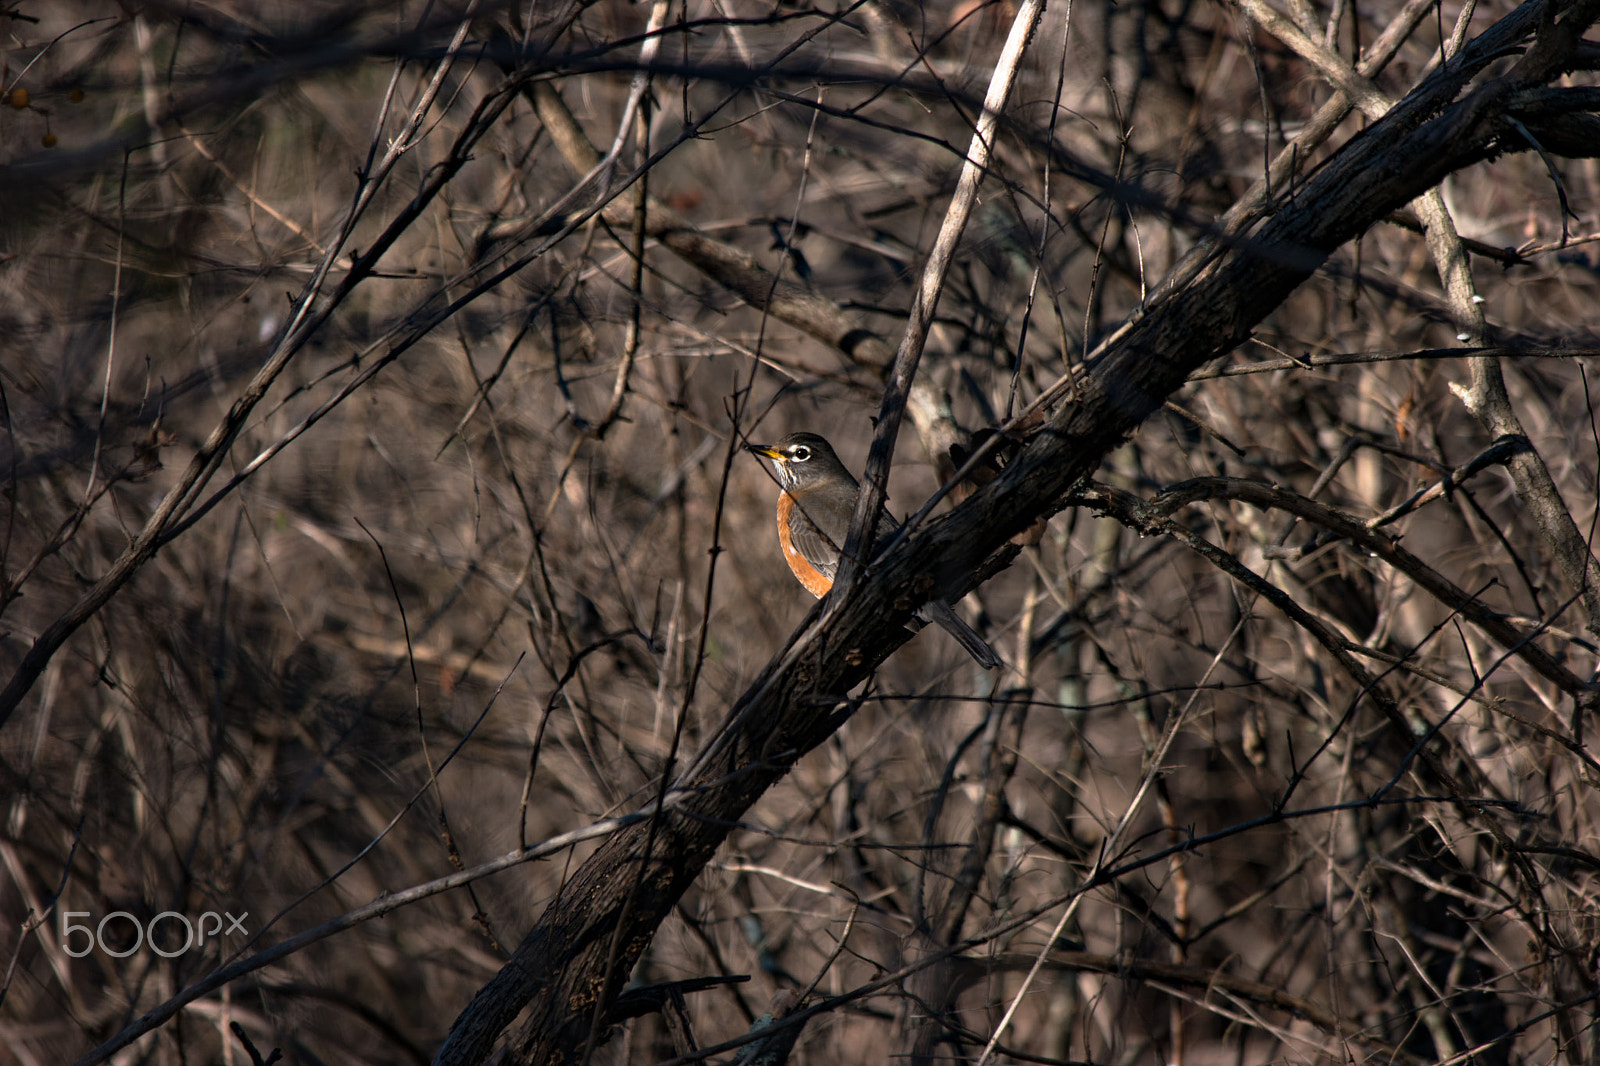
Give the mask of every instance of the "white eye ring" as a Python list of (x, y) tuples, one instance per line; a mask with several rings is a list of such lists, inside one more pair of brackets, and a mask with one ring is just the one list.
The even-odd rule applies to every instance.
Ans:
[(811, 456), (811, 452), (808, 446), (803, 445), (799, 445), (792, 448), (791, 457), (794, 461), (801, 462), (807, 461)]

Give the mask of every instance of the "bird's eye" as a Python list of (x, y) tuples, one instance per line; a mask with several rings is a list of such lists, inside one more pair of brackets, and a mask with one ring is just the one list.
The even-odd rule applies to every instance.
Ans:
[(792, 460), (799, 462), (806, 462), (811, 456), (811, 452), (808, 446), (800, 445), (793, 448), (791, 455)]

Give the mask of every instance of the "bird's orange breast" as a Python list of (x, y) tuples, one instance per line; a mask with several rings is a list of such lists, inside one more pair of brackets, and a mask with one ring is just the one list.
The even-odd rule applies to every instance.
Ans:
[(777, 522), (780, 544), (787, 564), (800, 583), (814, 596), (820, 598), (830, 591), (833, 580), (818, 570), (794, 545), (791, 532), (790, 519), (795, 503), (794, 498), (786, 491), (780, 491), (777, 502)]

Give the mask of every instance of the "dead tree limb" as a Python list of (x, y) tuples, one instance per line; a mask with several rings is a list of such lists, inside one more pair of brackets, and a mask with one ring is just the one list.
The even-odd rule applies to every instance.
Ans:
[[(1002, 544), (1034, 519), (1060, 508), (1064, 494), (1208, 361), (1232, 350), (1336, 249), (1458, 170), (1506, 152), (1527, 150), (1518, 108), (1533, 107), (1534, 94), (1581, 61), (1582, 37), (1600, 14), (1600, 0), (1557, 3), (1532, 0), (1469, 43), (1380, 119), (1337, 151), (1247, 237), (1201, 244), (1092, 359), (1077, 403), (1057, 409), (1000, 476), (954, 510), (909, 533), (880, 560), (847, 602), (820, 605), (728, 713), (725, 724), (673, 787), (691, 798), (673, 810), (612, 837), (573, 877), (504, 967), (460, 1014), (436, 1060), (440, 1064), (480, 1063), (518, 1012), (532, 1005), (512, 1052), (519, 1063), (574, 1062), (589, 1030), (611, 967), (628, 968), (750, 803), (849, 716), (846, 694), (906, 638), (902, 627), (915, 607), (935, 594), (956, 596), (1007, 561)], [(1600, 151), (1600, 142), (1547, 138), (1577, 150)], [(1540, 114), (1546, 125), (1576, 126), (1586, 115), (1555, 122)], [(1476, 82), (1509, 56), (1507, 69)]]

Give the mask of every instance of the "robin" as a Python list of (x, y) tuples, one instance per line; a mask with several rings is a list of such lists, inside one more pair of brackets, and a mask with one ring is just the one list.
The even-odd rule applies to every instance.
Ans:
[[(819, 599), (830, 591), (859, 492), (859, 485), (823, 437), (805, 432), (789, 435), (775, 444), (749, 444), (744, 449), (771, 462), (780, 486), (777, 507), (777, 526), (781, 548), (790, 569), (806, 589)], [(986, 670), (1001, 664), (993, 649), (955, 614), (948, 604), (935, 598), (918, 610), (918, 618), (939, 624)], [(886, 509), (879, 513), (876, 535), (879, 543), (899, 527)]]

